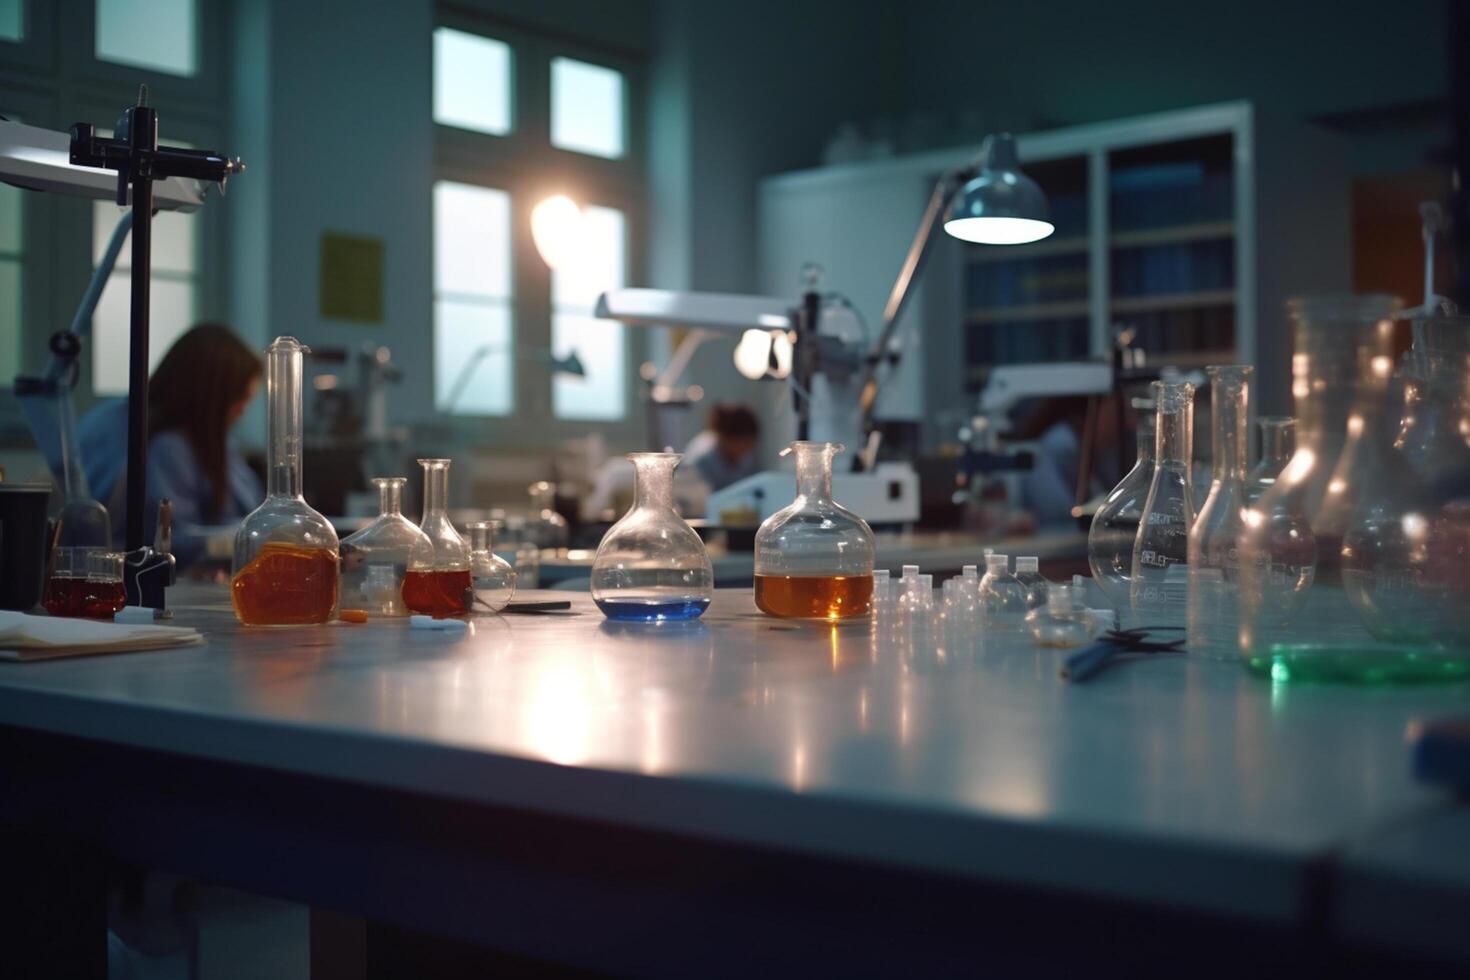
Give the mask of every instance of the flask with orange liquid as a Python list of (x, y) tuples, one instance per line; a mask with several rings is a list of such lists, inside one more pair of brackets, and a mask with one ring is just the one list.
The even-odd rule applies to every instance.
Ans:
[(449, 459), (418, 459), (424, 471), (424, 507), (420, 527), (432, 545), (433, 553), (432, 563), (426, 567), (419, 565), (410, 566), (404, 576), (402, 594), (404, 603), (411, 612), (438, 617), (460, 616), (469, 612), (474, 595), (470, 550), (449, 519), (447, 508)]

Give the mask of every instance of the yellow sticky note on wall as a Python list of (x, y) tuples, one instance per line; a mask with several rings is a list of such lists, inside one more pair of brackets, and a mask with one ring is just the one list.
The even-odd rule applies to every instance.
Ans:
[(319, 271), (319, 312), (323, 318), (347, 320), (365, 323), (383, 323), (383, 289), (385, 244), (382, 238), (327, 231), (322, 233), (320, 240)]

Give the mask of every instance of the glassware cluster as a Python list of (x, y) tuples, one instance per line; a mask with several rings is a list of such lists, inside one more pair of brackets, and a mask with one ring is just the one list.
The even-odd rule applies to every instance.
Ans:
[(406, 573), (429, 569), (433, 566), (434, 548), (427, 535), (401, 513), (402, 491), (407, 481), (404, 477), (374, 478), (371, 483), (379, 490), (380, 516), (372, 523), (342, 540), (340, 548), (341, 566), (341, 605), (343, 609), (359, 609), (372, 617), (403, 617), (410, 613), (403, 596)]

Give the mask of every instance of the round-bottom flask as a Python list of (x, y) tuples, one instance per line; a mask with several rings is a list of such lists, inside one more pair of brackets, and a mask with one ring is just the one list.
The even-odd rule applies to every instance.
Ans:
[(434, 547), (420, 528), (404, 517), (401, 511), (402, 490), (407, 481), (402, 477), (372, 479), (371, 483), (379, 490), (380, 516), (370, 524), (342, 540), (340, 548), (341, 560), (341, 586), (340, 605), (345, 610), (360, 610), (373, 617), (401, 617), (409, 615), (410, 611), (403, 598), (404, 577), (411, 570), (428, 570), (433, 566)]
[(682, 456), (671, 453), (634, 453), (627, 456), (636, 469), (633, 507), (603, 536), (592, 565), (591, 596), (605, 616), (613, 620), (646, 621), (687, 620), (700, 616), (710, 604), (713, 590), (713, 571), (702, 540), (673, 508), (673, 472)]
[(832, 458), (844, 448), (836, 443), (797, 441), (782, 452), (796, 455), (796, 497), (792, 503), (768, 517), (757, 532), (754, 548), (754, 596), (757, 607), (769, 615), (786, 618), (844, 619), (868, 614), (872, 603), (875, 539), (866, 521), (833, 500), (831, 486)]
[(516, 572), (509, 562), (494, 553), (492, 539), (495, 523), (490, 521), (470, 522), (466, 527), (471, 536), (470, 562), (475, 605), (477, 610), (499, 612), (511, 602), (516, 590)]

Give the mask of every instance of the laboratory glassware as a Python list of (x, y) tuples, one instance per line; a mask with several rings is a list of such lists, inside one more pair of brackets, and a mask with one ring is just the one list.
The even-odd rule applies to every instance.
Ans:
[(1260, 416), (1257, 420), (1261, 456), (1246, 476), (1246, 499), (1248, 504), (1253, 504), (1271, 487), (1294, 453), (1296, 422), (1294, 418), (1286, 416)]
[(1026, 590), (1028, 609), (1040, 608), (1046, 604), (1050, 583), (1039, 571), (1039, 559), (1035, 557), (1017, 557), (1015, 561), (1015, 576)]
[(1210, 366), (1206, 370), (1211, 389), (1212, 447), (1212, 475), (1208, 495), (1188, 533), (1188, 652), (1217, 659), (1231, 659), (1237, 656), (1238, 602), (1239, 574), (1237, 540), (1243, 527), (1243, 514), (1247, 504), (1246, 471), (1250, 380), (1254, 369), (1246, 365)]
[(499, 612), (509, 604), (515, 593), (517, 576), (513, 566), (493, 551), (493, 536), (495, 521), (477, 521), (465, 525), (471, 536), (470, 560), (475, 603), (477, 607), (492, 612)]
[(1025, 619), (1026, 626), (1038, 646), (1057, 648), (1073, 648), (1085, 644), (1093, 636), (1093, 622), (1091, 616), (1074, 593), (1071, 585), (1055, 583), (1049, 587), (1045, 604), (1028, 612)]
[(687, 620), (700, 616), (710, 604), (713, 588), (713, 571), (704, 545), (694, 530), (681, 518), (673, 506), (673, 473), (682, 455), (676, 453), (629, 453), (635, 472), (634, 497), (631, 509), (607, 531), (598, 548), (591, 571), (591, 596), (608, 619), (642, 621)]
[(1130, 586), (1133, 548), (1154, 472), (1155, 416), (1151, 411), (1138, 417), (1137, 458), (1134, 466), (1110, 492), (1094, 516), (1088, 535), (1088, 560), (1093, 577), (1109, 601), (1118, 609), (1128, 609), (1131, 602)]
[(837, 443), (797, 441), (781, 453), (796, 456), (796, 497), (791, 504), (771, 515), (757, 531), (754, 548), (755, 602), (764, 613), (780, 617), (838, 620), (867, 614), (871, 604), (875, 550), (874, 534), (864, 520), (832, 499), (831, 479), (833, 457), (844, 449)]
[(358, 609), (374, 617), (399, 617), (411, 614), (403, 595), (406, 574), (410, 571), (428, 571), (434, 566), (434, 547), (425, 533), (401, 513), (402, 493), (406, 477), (374, 478), (370, 483), (379, 491), (380, 515), (374, 521), (340, 542), (341, 565), (340, 605), (342, 609)]
[(53, 616), (78, 617), (109, 619), (126, 605), (123, 576), (124, 554), (103, 548), (72, 547), (56, 550), (43, 594), (42, 605)]
[(1029, 610), (1026, 587), (1008, 569), (1008, 556), (992, 554), (985, 557), (986, 571), (978, 585), (979, 616), (981, 624), (988, 630), (1009, 631), (1024, 628), (1026, 615)]
[(1131, 607), (1138, 622), (1150, 625), (1182, 625), (1186, 615), (1188, 537), (1194, 518), (1192, 475), (1192, 431), (1194, 388), (1189, 382), (1157, 382), (1151, 384), (1156, 407), (1155, 467), (1133, 548), (1130, 581)]
[(336, 615), (339, 587), (338, 537), (329, 521), (306, 503), (302, 495), (302, 358), (307, 349), (293, 337), (282, 336), (267, 349), (268, 468), (267, 493), (263, 504), (244, 518), (235, 538), (231, 594), (236, 617), (246, 625), (273, 626), (307, 625), (329, 622)]
[(569, 541), (569, 528), (566, 520), (555, 508), (556, 484), (545, 480), (532, 483), (527, 489), (532, 503), (527, 528), (527, 537), (541, 550), (554, 550), (566, 548)]
[(411, 612), (440, 617), (463, 615), (468, 612), (473, 598), (473, 589), (469, 547), (455, 529), (448, 515), (448, 475), (452, 460), (440, 458), (418, 459), (424, 474), (423, 512), (419, 526), (432, 546), (432, 559), (427, 566), (410, 567), (405, 574), (403, 586), (403, 601)]

